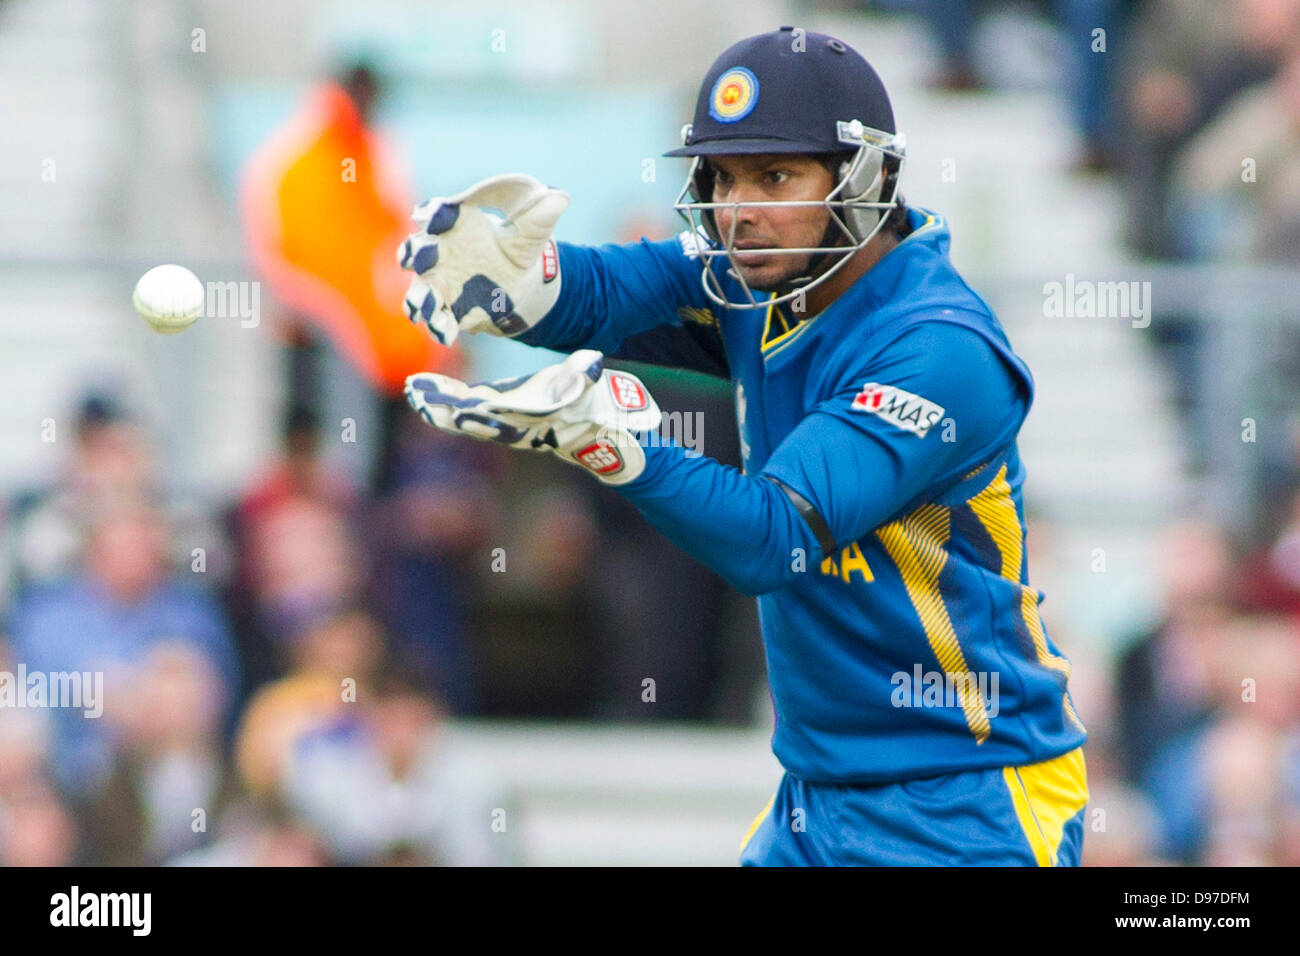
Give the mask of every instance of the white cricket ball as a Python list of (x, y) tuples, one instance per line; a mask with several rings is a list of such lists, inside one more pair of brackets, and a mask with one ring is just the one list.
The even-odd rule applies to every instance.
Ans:
[(157, 332), (168, 334), (176, 333), (188, 327), (202, 314), (205, 294), (203, 285), (194, 273), (181, 265), (167, 264), (152, 268), (139, 279), (134, 290), (132, 300), (135, 309)]

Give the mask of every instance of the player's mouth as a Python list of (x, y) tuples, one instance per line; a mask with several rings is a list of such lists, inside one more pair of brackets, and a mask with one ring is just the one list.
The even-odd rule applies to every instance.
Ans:
[(744, 250), (764, 250), (773, 248), (772, 244), (753, 241), (736, 242), (733, 248), (733, 256), (737, 264), (746, 268), (760, 267), (771, 262), (772, 258), (770, 254), (752, 252), (747, 254)]

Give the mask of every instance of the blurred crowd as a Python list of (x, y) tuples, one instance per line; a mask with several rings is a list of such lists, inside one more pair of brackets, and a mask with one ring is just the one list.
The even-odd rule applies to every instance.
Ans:
[[(1149, 0), (1137, 16), (1123, 91), (1125, 108), (1117, 115), (1123, 183), (1130, 213), (1129, 242), (1132, 252), (1144, 258), (1217, 267), (1295, 268), (1300, 261), (1300, 1), (1285, 0)], [(1212, 430), (1230, 434), (1239, 423), (1211, 397), (1226, 348), (1211, 319), (1248, 324), (1255, 354), (1243, 358), (1252, 365), (1248, 387), (1253, 417), (1270, 425), (1259, 439), (1259, 467), (1254, 491), (1265, 504), (1256, 516), (1256, 525), (1265, 531), (1282, 518), (1276, 509), (1300, 483), (1300, 446), (1295, 409), (1300, 402), (1300, 343), (1293, 299), (1262, 298), (1255, 289), (1242, 285), (1227, 308), (1215, 303), (1216, 314), (1180, 314), (1166, 309), (1151, 328), (1184, 416), (1190, 468), (1201, 474), (1212, 469), (1212, 459), (1224, 450), (1212, 440)]]
[[(1299, 511), (1263, 548), (1237, 542), (1212, 520), (1185, 517), (1164, 530), (1157, 559), (1163, 586), (1160, 614), (1151, 625), (1122, 636), (1121, 651), (1112, 661), (1058, 618), (1048, 617), (1054, 640), (1073, 658), (1072, 693), (1091, 733), (1086, 749), (1091, 797), (1085, 822), (1085, 865), (1300, 865), (1300, 572), (1295, 545), (1300, 528)], [(1040, 571), (1051, 567), (1051, 548), (1038, 550)]]
[[(388, 490), (354, 488), (325, 462), (321, 426), (311, 411), (295, 406), (285, 418), (281, 453), (229, 508), (204, 516), (170, 501), (157, 472), (149, 432), (111, 396), (84, 400), (60, 479), (10, 500), (2, 520), (6, 596), (0, 672), (103, 674), (103, 716), (70, 707), (0, 707), (0, 864), (506, 863), (518, 850), (492, 824), (511, 798), (443, 738), (450, 717), (712, 721), (748, 725), (761, 687), (761, 654), (749, 605), (704, 569), (674, 555), (621, 499), (558, 463), (441, 435), (410, 414), (401, 418)], [(657, 683), (653, 702), (643, 696), (646, 677)]]
[[(952, 93), (973, 94), (992, 89), (995, 63), (981, 62), (977, 26), (995, 13), (1048, 23), (1058, 38), (1060, 98), (1078, 135), (1073, 173), (1107, 175), (1123, 189), (1126, 251), (1139, 260), (1223, 267), (1248, 265), (1294, 268), (1300, 261), (1300, 0), (854, 0), (854, 8), (908, 13), (924, 22), (941, 63), (931, 85)], [(1300, 338), (1291, 301), (1256, 297), (1245, 287), (1226, 304), (1232, 315), (1162, 309), (1151, 326), (1149, 338), (1168, 371), (1185, 427), (1189, 468), (1199, 475), (1211, 470), (1216, 448), (1211, 431), (1233, 431), (1217, 420), (1222, 408), (1214, 402), (1216, 374), (1224, 359), (1214, 333), (1213, 320), (1249, 321), (1256, 353), (1249, 383), (1256, 415), (1278, 424), (1259, 437), (1259, 495), (1280, 502), (1300, 481)], [(1258, 518), (1267, 527), (1278, 515), (1265, 508)], [(1206, 300), (1203, 308), (1223, 310), (1224, 304)], [(1230, 282), (1250, 281), (1235, 273)]]

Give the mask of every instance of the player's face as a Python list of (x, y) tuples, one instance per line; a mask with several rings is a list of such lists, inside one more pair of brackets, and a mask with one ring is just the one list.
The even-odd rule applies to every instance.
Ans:
[[(821, 206), (743, 206), (736, 209), (715, 209), (716, 224), (723, 241), (729, 240), (734, 219), (733, 259), (747, 285), (758, 291), (773, 291), (786, 281), (806, 275), (811, 253), (773, 254), (746, 254), (745, 250), (765, 247), (810, 248), (822, 245), (830, 213)], [(830, 171), (819, 161), (809, 156), (766, 154), (751, 156), (718, 156), (708, 158), (715, 172), (712, 201), (728, 203), (824, 200), (835, 185)]]

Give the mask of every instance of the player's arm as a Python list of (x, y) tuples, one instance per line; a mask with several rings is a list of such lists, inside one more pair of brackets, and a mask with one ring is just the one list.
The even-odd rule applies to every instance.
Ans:
[[(861, 367), (834, 374), (830, 395), (785, 438), (760, 474), (752, 476), (708, 458), (691, 456), (676, 443), (644, 441), (644, 433), (658, 426), (660, 416), (652, 397), (635, 376), (603, 369), (600, 352), (582, 351), (534, 375), (474, 386), (427, 372), (408, 379), (407, 398), (428, 423), (443, 430), (556, 455), (620, 489), (658, 530), (747, 595), (759, 595), (791, 583), (811, 556), (833, 554), (837, 548), (862, 537), (908, 507), (928, 499), (1009, 446), (1028, 408), (1027, 391), (990, 345), (975, 332), (947, 323), (926, 323), (907, 332)], [(888, 413), (888, 405), (873, 405), (870, 381), (912, 394), (902, 411)]]
[(684, 323), (677, 310), (700, 304), (699, 269), (685, 243), (673, 241), (587, 247), (553, 241), (552, 232), (568, 203), (568, 195), (525, 175), (513, 174), (488, 179), (455, 196), (430, 200), (414, 211), (421, 228), (407, 238), (398, 252), (401, 265), (417, 274), (405, 298), (406, 315), (448, 346), (464, 331), (510, 336), (528, 344), (564, 351), (594, 349), (614, 356), (730, 376), (716, 324)]
[[(947, 323), (925, 323), (904, 334), (858, 375), (846, 375), (841, 387), (811, 414), (780, 444), (761, 473), (751, 476), (707, 458), (688, 456), (683, 448), (670, 444), (645, 448), (646, 465), (639, 478), (619, 488), (657, 529), (746, 594), (763, 594), (793, 582), (816, 556), (829, 556), (978, 467), (1010, 444), (1027, 410), (1027, 398), (1016, 377), (978, 333)], [(942, 411), (923, 436), (876, 412), (853, 407), (869, 380), (912, 393)], [(805, 562), (794, 560), (801, 548)]]
[[(558, 243), (560, 268), (564, 283), (555, 305), (539, 323), (517, 337), (523, 342), (564, 352), (585, 348), (595, 349), (613, 357), (699, 371), (723, 378), (731, 377), (719, 329), (701, 294), (700, 268), (680, 238), (662, 241), (592, 247)], [(683, 318), (685, 312), (701, 320)]]

